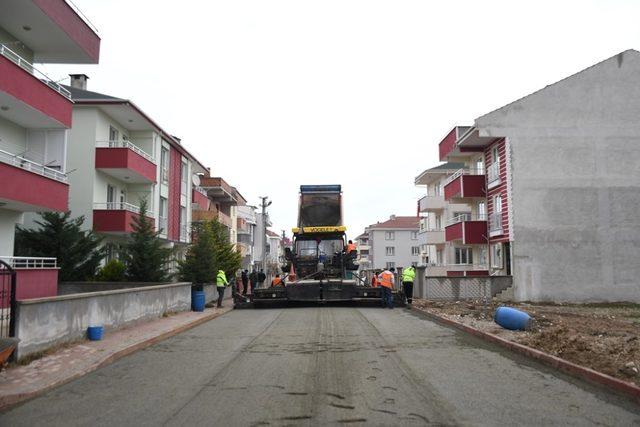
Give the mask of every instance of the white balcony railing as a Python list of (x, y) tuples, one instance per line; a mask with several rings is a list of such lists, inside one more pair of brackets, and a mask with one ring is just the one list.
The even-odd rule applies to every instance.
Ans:
[(199, 193), (206, 197), (207, 197), (207, 192), (202, 187), (198, 186), (193, 186), (194, 190)]
[(478, 214), (474, 215), (470, 213), (460, 214), (455, 216), (447, 221), (447, 226), (455, 224), (460, 222), (473, 221), (487, 221), (487, 214)]
[(54, 257), (30, 257), (0, 256), (0, 260), (6, 262), (9, 266), (13, 268), (24, 269), (48, 269), (57, 268), (57, 259)]
[(500, 166), (499, 162), (495, 162), (488, 167), (487, 172), (487, 181), (488, 185), (494, 185), (500, 183), (500, 170), (499, 166)]
[(181, 224), (180, 227), (180, 241), (185, 242), (187, 241), (188, 235), (188, 231), (187, 224)]
[(464, 175), (482, 175), (486, 174), (484, 169), (460, 169), (454, 173), (447, 178), (444, 183), (445, 186), (460, 177)]
[(94, 203), (93, 210), (122, 210), (129, 211), (135, 213), (140, 213), (140, 207), (127, 202), (106, 202), (104, 203)]
[(29, 62), (3, 44), (0, 44), (0, 54), (8, 59), (29, 73), (66, 98), (70, 100), (72, 99), (71, 93), (65, 88), (36, 68)]
[(431, 209), (434, 210), (440, 210), (444, 209), (445, 203), (443, 195), (427, 195), (418, 200), (418, 204), (420, 212), (424, 212)]
[(502, 213), (500, 212), (495, 212), (497, 213), (492, 213), (489, 217), (489, 231), (492, 232), (501, 232), (502, 230)]
[(152, 163), (157, 164), (154, 158), (139, 147), (132, 143), (133, 142), (122, 140), (124, 141), (96, 141), (96, 147), (103, 148), (126, 148), (131, 150), (143, 157)]
[(11, 165), (37, 174), (60, 182), (67, 183), (68, 180), (67, 175), (57, 170), (10, 153), (0, 149), (0, 162), (6, 163)]

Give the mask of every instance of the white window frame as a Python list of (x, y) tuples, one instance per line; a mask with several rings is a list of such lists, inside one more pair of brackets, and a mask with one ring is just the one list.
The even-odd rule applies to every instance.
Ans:
[(437, 249), (436, 252), (436, 264), (440, 266), (444, 264), (444, 251), (441, 249)]
[(454, 247), (454, 261), (455, 265), (473, 265), (473, 252), (472, 248), (468, 247)]
[(387, 270), (391, 268), (395, 268), (395, 262), (386, 262), (386, 268)]
[(169, 163), (170, 153), (169, 149), (163, 146), (161, 148), (161, 178), (162, 182), (168, 182), (169, 176)]
[(492, 157), (492, 162), (495, 163), (499, 163), (500, 161), (499, 148), (497, 145), (493, 147), (491, 151)]
[(385, 248), (385, 252), (386, 256), (395, 256), (395, 247), (393, 246), (388, 246), (386, 247)]
[(418, 256), (420, 253), (420, 246), (412, 246), (411, 249), (411, 255), (414, 256)]
[(395, 232), (393, 231), (385, 231), (385, 240), (395, 240)]
[(495, 243), (491, 245), (491, 264), (492, 268), (499, 269), (504, 268), (503, 251), (503, 243)]
[(418, 240), (418, 232), (416, 231), (411, 231), (411, 240)]
[(111, 143), (115, 143), (119, 142), (119, 134), (120, 134), (118, 129), (111, 125), (109, 127), (109, 142)]

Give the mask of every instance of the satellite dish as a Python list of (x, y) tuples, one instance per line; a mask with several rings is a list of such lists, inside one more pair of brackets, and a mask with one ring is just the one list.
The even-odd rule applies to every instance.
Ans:
[(196, 174), (195, 173), (192, 177), (192, 181), (195, 186), (199, 186), (201, 182), (200, 179), (200, 177)]

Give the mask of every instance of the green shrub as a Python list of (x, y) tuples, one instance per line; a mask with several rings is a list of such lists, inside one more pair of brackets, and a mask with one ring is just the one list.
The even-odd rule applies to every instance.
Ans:
[(125, 280), (125, 274), (126, 268), (124, 264), (120, 261), (116, 259), (111, 259), (105, 266), (101, 268), (96, 276), (96, 281), (113, 282), (120, 282)]

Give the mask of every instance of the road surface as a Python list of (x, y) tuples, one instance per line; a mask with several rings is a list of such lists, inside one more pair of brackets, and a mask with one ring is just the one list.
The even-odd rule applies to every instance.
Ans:
[(358, 425), (640, 425), (640, 407), (601, 389), (573, 379), (457, 331), (436, 324), (411, 311), (399, 309), (340, 307), (312, 307), (283, 309), (237, 310), (116, 362), (0, 415), (0, 425), (14, 426), (125, 425), (244, 425), (248, 426), (341, 424)]

